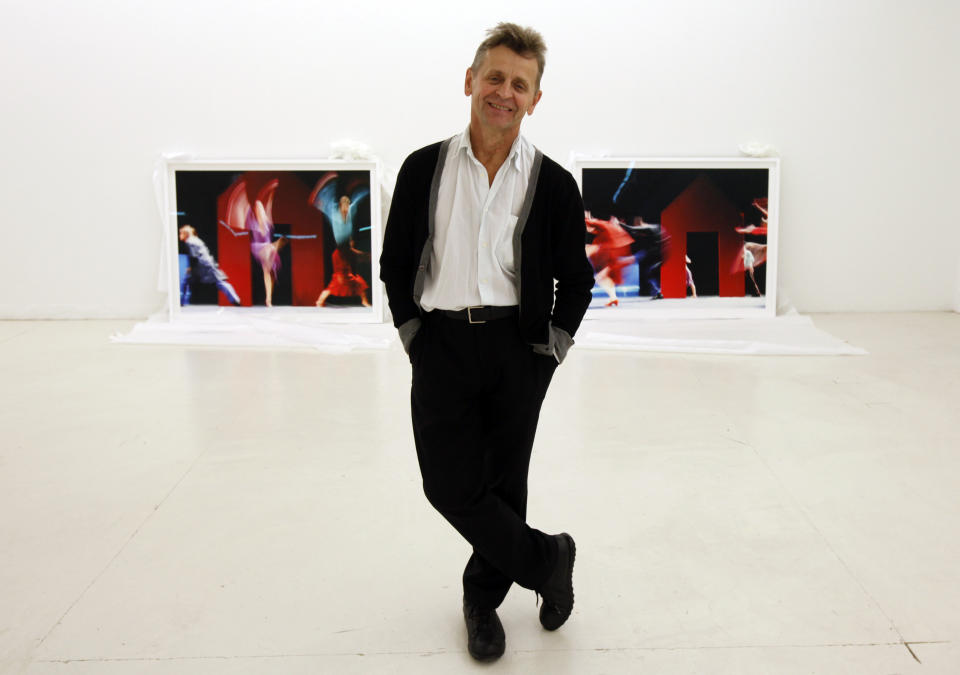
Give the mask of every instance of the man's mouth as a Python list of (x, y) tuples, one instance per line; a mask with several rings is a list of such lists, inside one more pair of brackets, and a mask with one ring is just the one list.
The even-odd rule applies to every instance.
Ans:
[(503, 106), (490, 102), (488, 102), (489, 105), (495, 109), (510, 112), (512, 109), (506, 106)]

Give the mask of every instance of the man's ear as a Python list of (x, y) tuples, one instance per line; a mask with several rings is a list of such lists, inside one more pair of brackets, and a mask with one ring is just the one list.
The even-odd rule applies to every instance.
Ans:
[(470, 96), (472, 95), (472, 81), (473, 77), (472, 68), (468, 67), (466, 71), (464, 89), (465, 95)]
[(527, 111), (527, 115), (532, 115), (536, 106), (540, 100), (542, 95), (542, 90), (538, 90), (535, 96), (531, 105)]

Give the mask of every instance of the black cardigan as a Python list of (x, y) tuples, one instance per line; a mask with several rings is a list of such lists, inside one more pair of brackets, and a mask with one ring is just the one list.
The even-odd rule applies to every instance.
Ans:
[[(573, 337), (589, 304), (594, 283), (593, 272), (585, 254), (585, 235), (584, 209), (576, 183), (571, 174), (554, 161), (541, 154), (533, 199), (523, 228), (516, 263), (518, 267), (520, 310), (519, 321), (522, 338), (530, 344), (550, 344), (550, 325), (560, 328)], [(422, 311), (417, 303), (429, 254), (430, 223), (443, 166), (442, 143), (435, 143), (414, 152), (405, 160), (399, 172), (387, 222), (380, 262), (380, 277), (385, 285), (390, 308), (396, 328), (421, 315)], [(420, 288), (415, 290), (419, 272)]]

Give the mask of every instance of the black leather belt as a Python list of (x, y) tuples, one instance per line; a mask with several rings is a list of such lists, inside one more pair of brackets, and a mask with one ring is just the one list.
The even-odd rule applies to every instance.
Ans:
[(515, 305), (513, 306), (482, 306), (470, 307), (460, 310), (437, 310), (444, 316), (450, 318), (467, 321), (472, 324), (480, 324), (490, 320), (501, 319), (519, 315), (519, 307)]

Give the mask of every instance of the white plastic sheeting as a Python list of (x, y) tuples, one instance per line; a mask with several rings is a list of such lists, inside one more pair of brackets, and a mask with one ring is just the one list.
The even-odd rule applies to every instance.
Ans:
[(155, 314), (146, 321), (138, 324), (127, 334), (110, 336), (111, 342), (133, 344), (159, 344), (228, 347), (306, 348), (315, 349), (330, 353), (344, 353), (359, 350), (383, 350), (389, 348), (397, 333), (391, 324), (337, 324), (319, 321), (308, 315), (267, 310), (215, 311), (183, 314), (174, 321), (169, 321), (166, 312)]
[[(575, 350), (588, 349), (745, 355), (862, 355), (868, 352), (834, 337), (815, 327), (809, 316), (790, 315), (774, 318), (712, 320), (584, 320), (577, 335)], [(111, 340), (118, 343), (188, 345), (223, 347), (306, 348), (332, 353), (388, 349), (397, 338), (396, 331), (391, 324), (341, 324), (321, 323), (309, 315), (249, 310), (241, 312), (215, 311), (185, 315), (172, 322), (168, 321), (165, 313), (159, 313), (147, 321), (137, 324), (128, 334), (111, 336)]]
[(862, 355), (867, 353), (864, 349), (853, 346), (815, 327), (810, 316), (794, 314), (773, 318), (689, 320), (678, 319), (674, 320), (598, 321), (584, 321), (578, 331), (575, 349), (594, 349), (743, 355)]

